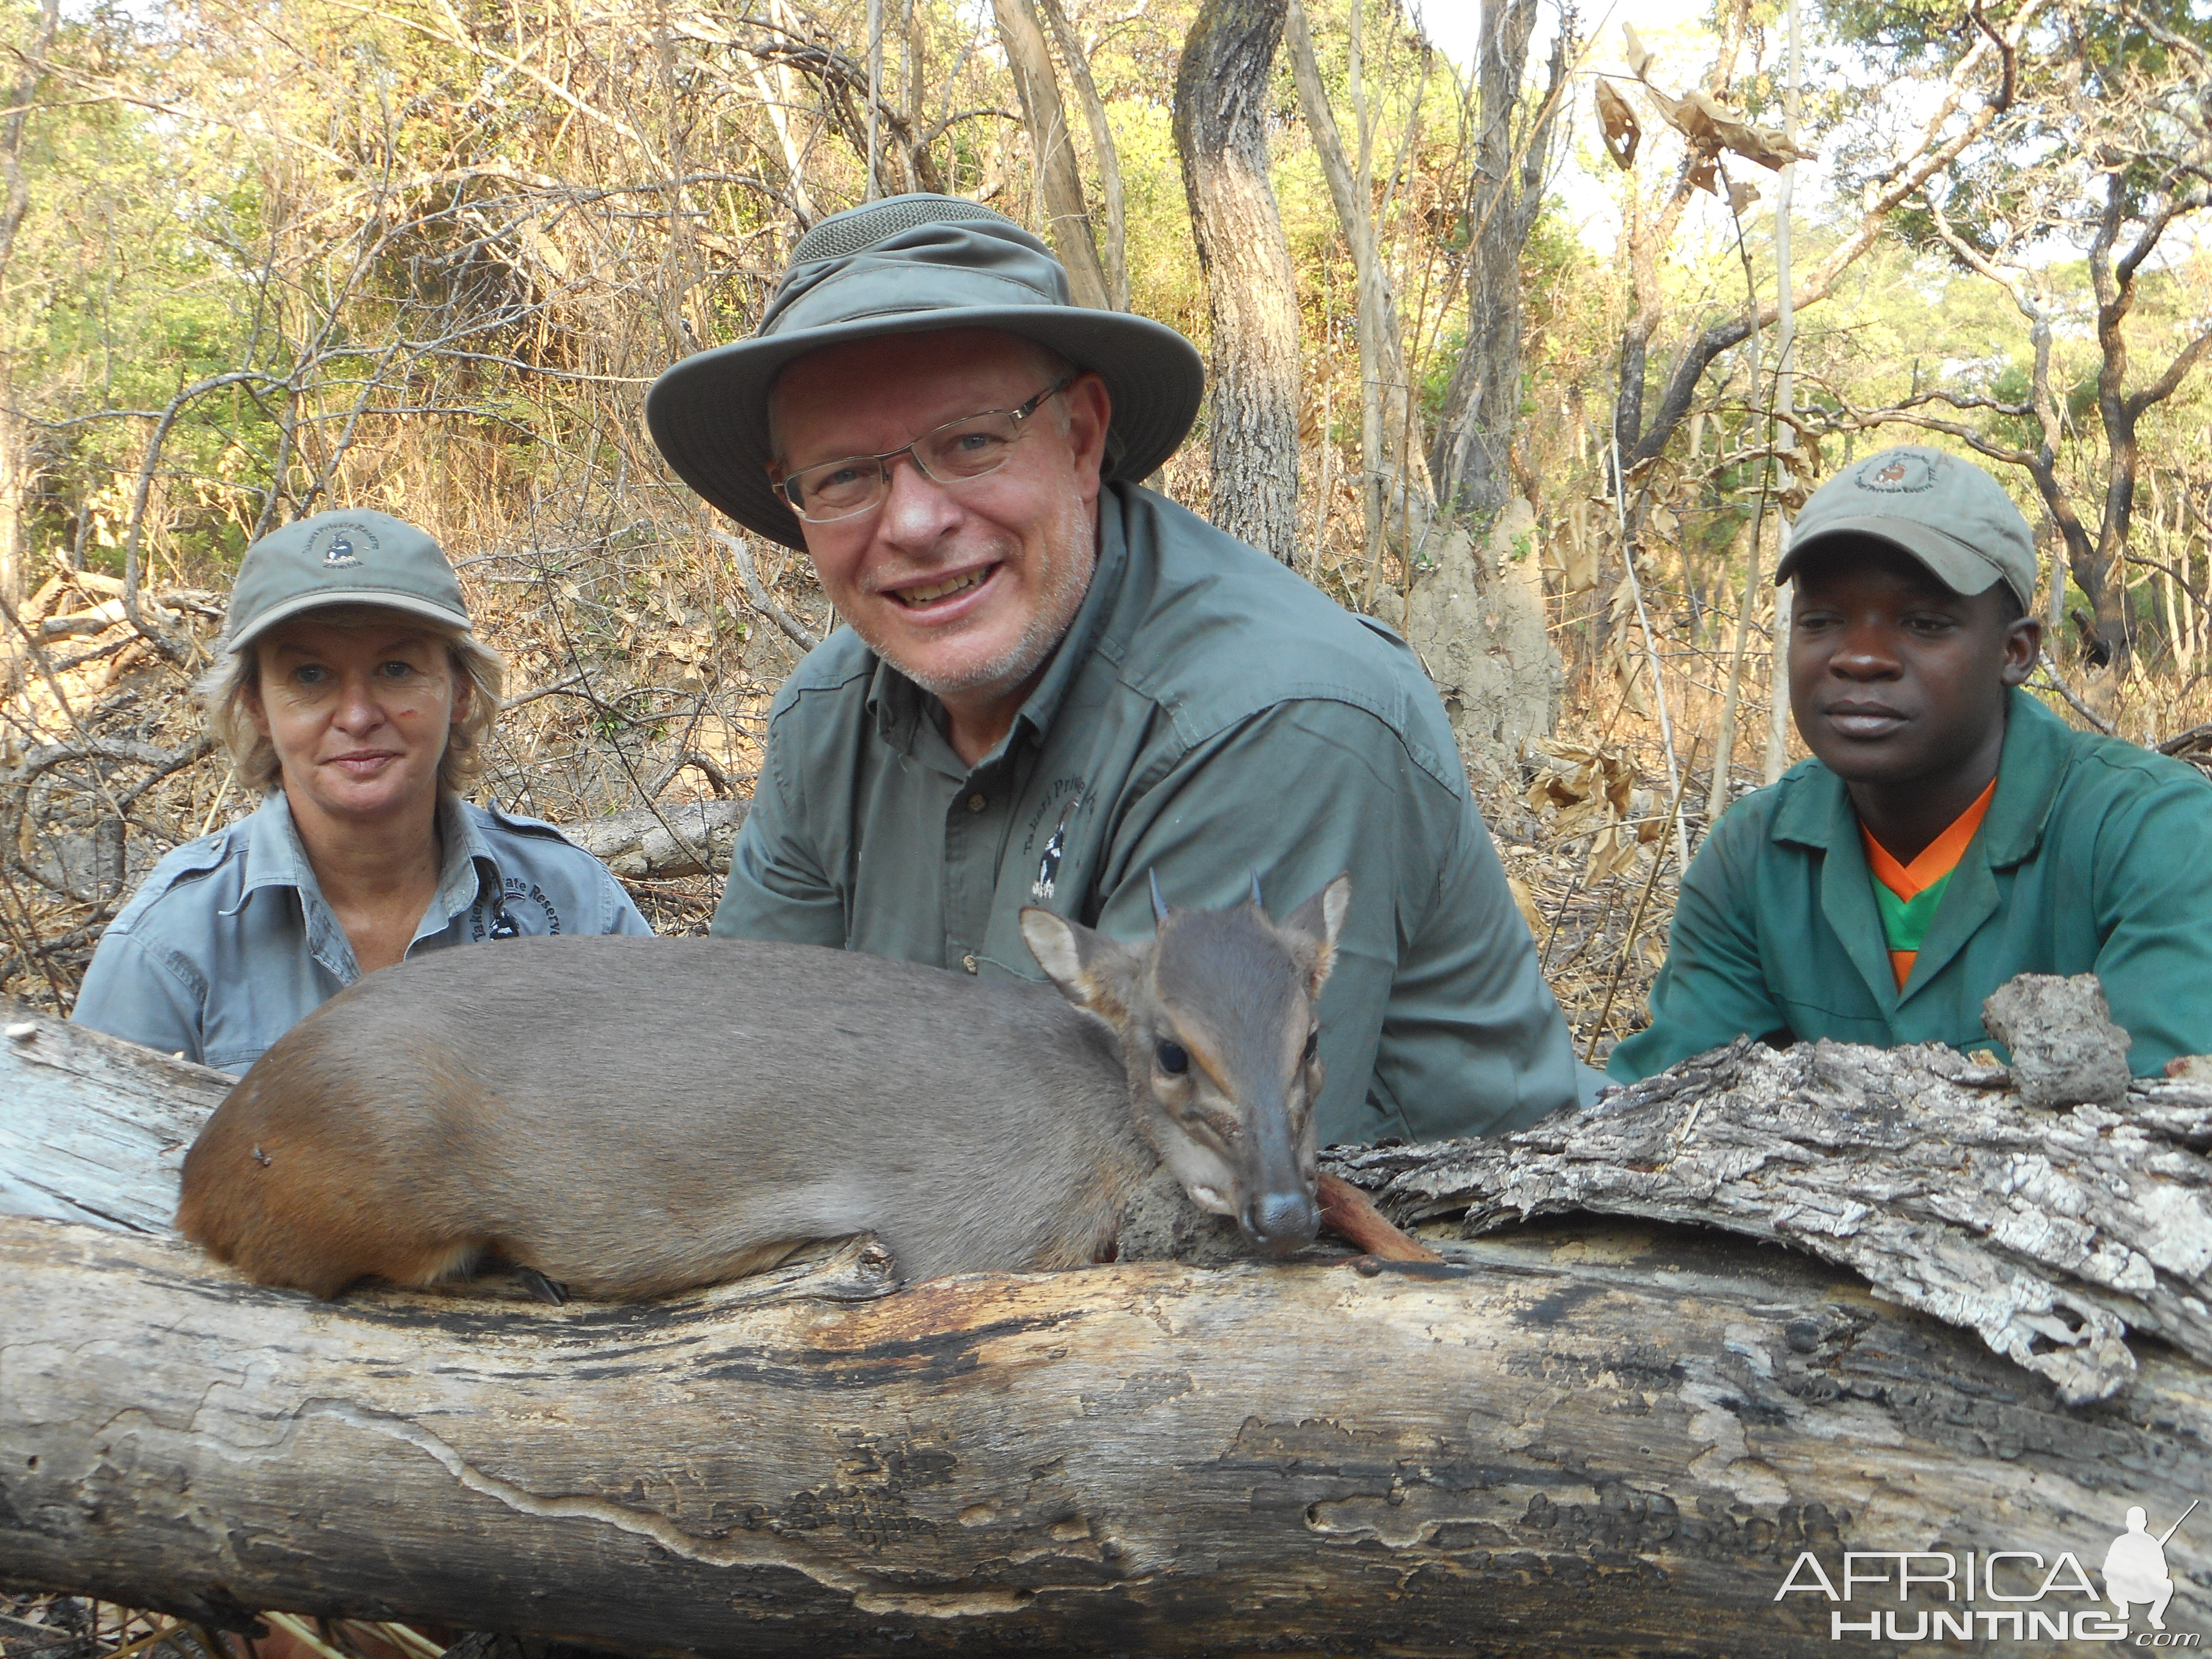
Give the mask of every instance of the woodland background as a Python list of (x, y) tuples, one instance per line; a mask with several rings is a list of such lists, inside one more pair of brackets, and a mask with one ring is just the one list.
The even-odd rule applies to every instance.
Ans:
[[(1772, 707), (1778, 535), (1808, 490), (1858, 452), (1911, 438), (1978, 454), (2016, 495), (2043, 547), (2051, 656), (2035, 684), (2068, 718), (2191, 755), (2212, 735), (2212, 9), (2202, 0), (1806, 0), (1795, 20), (1769, 0), (1656, 15), (1516, 0), (1429, 17), (1394, 0), (5, 0), (0, 21), (0, 990), (64, 1010), (100, 928), (158, 854), (245, 811), (185, 696), (217, 635), (228, 575), (255, 535), (335, 503), (380, 507), (438, 534), (512, 674), (488, 794), (562, 823), (747, 790), (769, 695), (830, 617), (803, 560), (734, 534), (662, 470), (639, 420), (644, 387), (674, 357), (748, 332), (799, 234), (872, 193), (941, 189), (987, 201), (1053, 240), (1082, 299), (1169, 320), (1208, 352), (1208, 406), (1159, 486), (1410, 635), (1442, 689), (1553, 981), (1593, 1054), (1638, 1023), (1681, 863), (1722, 806), (1802, 752)], [(703, 927), (715, 884), (695, 874), (632, 884), (661, 927)]]

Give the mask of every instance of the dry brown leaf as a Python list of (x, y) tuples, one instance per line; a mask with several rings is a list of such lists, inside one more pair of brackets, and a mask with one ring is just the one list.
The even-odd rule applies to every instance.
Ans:
[(1644, 78), (1653, 55), (1643, 44), (1632, 24), (1624, 21), (1622, 27), (1625, 43), (1625, 56), (1632, 72), (1639, 79)]
[(1810, 154), (1790, 143), (1778, 131), (1753, 125), (1702, 90), (1693, 90), (1677, 100), (1646, 82), (1644, 88), (1664, 118), (1685, 136), (1696, 158), (1689, 180), (1697, 187), (1717, 194), (1716, 158), (1725, 150), (1776, 171), (1792, 160), (1810, 159)]
[(1627, 100), (1601, 78), (1595, 82), (1595, 106), (1605, 149), (1619, 167), (1626, 170), (1632, 166), (1641, 137), (1642, 128)]
[(1533, 935), (1540, 937), (1543, 928), (1543, 919), (1532, 892), (1524, 882), (1509, 872), (1506, 878), (1509, 890), (1514, 902)]
[(1723, 113), (1713, 118), (1713, 132), (1722, 146), (1744, 158), (1778, 172), (1790, 161), (1810, 159), (1810, 155), (1790, 143), (1778, 131), (1757, 127)]
[(1731, 181), (1729, 185), (1728, 198), (1731, 213), (1740, 216), (1751, 206), (1759, 199), (1760, 192), (1757, 188), (1741, 181)]
[(1571, 595), (1586, 592), (1598, 584), (1599, 543), (1589, 525), (1589, 503), (1578, 498), (1570, 506), (1566, 524), (1566, 545), (1560, 584), (1563, 594)]
[(1594, 836), (1586, 863), (1585, 882), (1591, 884), (1632, 869), (1637, 861), (1638, 841), (1634, 831), (1626, 825), (1617, 823), (1607, 826)]

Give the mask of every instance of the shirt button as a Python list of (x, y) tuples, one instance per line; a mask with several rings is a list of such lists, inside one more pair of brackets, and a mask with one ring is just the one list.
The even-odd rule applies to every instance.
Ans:
[(970, 794), (966, 802), (967, 808), (972, 814), (982, 811), (988, 805), (988, 798), (982, 793), (977, 793)]
[(979, 969), (979, 960), (974, 953), (963, 955), (961, 960), (961, 965), (966, 972), (971, 975), (978, 974)]

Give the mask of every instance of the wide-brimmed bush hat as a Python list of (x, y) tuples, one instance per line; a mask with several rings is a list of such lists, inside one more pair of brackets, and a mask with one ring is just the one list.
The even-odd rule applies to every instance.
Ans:
[(1776, 584), (1791, 578), (1805, 558), (1842, 537), (1871, 538), (1910, 555), (1955, 593), (1975, 595), (2002, 580), (2009, 586), (2026, 613), (2033, 612), (2038, 563), (2032, 530), (2007, 491), (1988, 471), (1960, 457), (1925, 446), (1901, 445), (1882, 450), (1848, 468), (1813, 493), (1791, 529), (1790, 550), (1776, 569)]
[(1174, 329), (1145, 317), (1074, 306), (1064, 268), (1042, 241), (997, 211), (958, 198), (911, 193), (826, 217), (801, 239), (753, 337), (692, 356), (667, 368), (648, 391), (645, 414), (653, 441), (673, 470), (705, 500), (749, 529), (795, 549), (805, 546), (799, 522), (770, 483), (768, 398), (777, 374), (793, 359), (825, 347), (877, 336), (960, 329), (1000, 329), (1037, 342), (1103, 379), (1112, 402), (1104, 475), (1108, 480), (1144, 478), (1175, 452), (1194, 419), (1203, 387), (1203, 364), (1194, 345)]
[(249, 546), (232, 588), (222, 643), (227, 652), (238, 653), (276, 624), (307, 611), (338, 605), (372, 605), (408, 613), (465, 633), (473, 629), (457, 576), (437, 541), (426, 532), (388, 514), (366, 509), (337, 509), (294, 521)]

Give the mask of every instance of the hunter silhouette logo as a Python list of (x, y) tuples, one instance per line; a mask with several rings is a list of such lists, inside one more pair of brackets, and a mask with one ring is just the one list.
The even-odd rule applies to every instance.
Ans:
[(2103, 1571), (2107, 1595), (2123, 1620), (2129, 1618), (2131, 1603), (2148, 1606), (2147, 1621), (2154, 1631), (2165, 1631), (2163, 1614), (2173, 1594), (2173, 1585), (2164, 1559), (2163, 1547), (2199, 1504), (2194, 1500), (2180, 1518), (2156, 1538), (2148, 1534), (2145, 1509), (2133, 1505), (2125, 1512), (2127, 1531), (2114, 1540), (2104, 1559)]
[[(1858, 1637), (1892, 1644), (1980, 1639), (1983, 1643), (2124, 1642), (2137, 1647), (2198, 1648), (2204, 1644), (2202, 1632), (2169, 1632), (2164, 1619), (2177, 1587), (2163, 1551), (2200, 1504), (2194, 1501), (2162, 1534), (2149, 1531), (2146, 1509), (2133, 1505), (2125, 1511), (2126, 1530), (2113, 1540), (2103, 1559), (2101, 1595), (2084, 1560), (2068, 1550), (2050, 1559), (2039, 1549), (1853, 1550), (1843, 1553), (1839, 1571), (1832, 1573), (1813, 1551), (1802, 1551), (1773, 1595), (1778, 1602), (1795, 1595), (1813, 1595), (1830, 1602), (1830, 1640)], [(2130, 1616), (2142, 1608), (2148, 1627), (2130, 1637)]]

